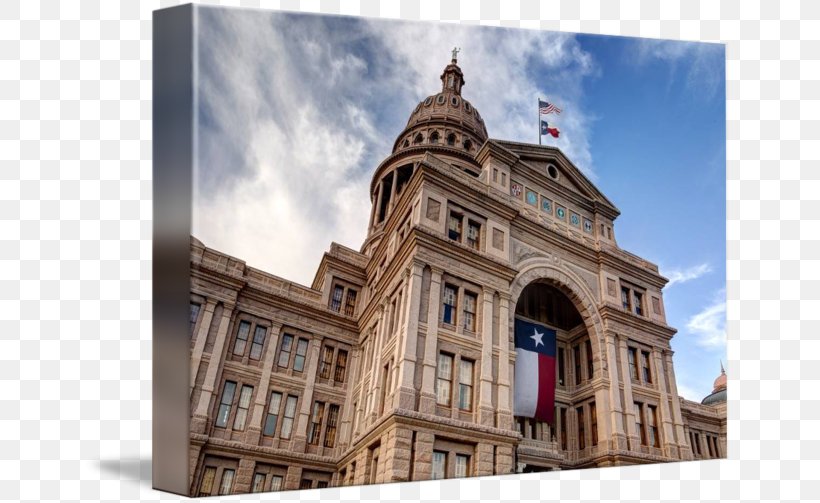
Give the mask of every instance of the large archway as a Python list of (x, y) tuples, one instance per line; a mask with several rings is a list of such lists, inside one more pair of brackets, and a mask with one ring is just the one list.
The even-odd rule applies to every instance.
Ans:
[(572, 274), (545, 259), (533, 259), (523, 268), (512, 284), (511, 293), (512, 307), (509, 322), (512, 337), (516, 318), (538, 323), (556, 331), (555, 418), (553, 424), (541, 423), (529, 418), (514, 417), (515, 423), (523, 438), (518, 458), (519, 470), (539, 470), (557, 466), (568, 451), (581, 451), (597, 444), (597, 419), (585, 418), (578, 411), (591, 412), (585, 407), (578, 408), (577, 396), (588, 394), (589, 384), (597, 377), (605, 375), (605, 360), (601, 355), (603, 330), (595, 304), (595, 296), (587, 284)]

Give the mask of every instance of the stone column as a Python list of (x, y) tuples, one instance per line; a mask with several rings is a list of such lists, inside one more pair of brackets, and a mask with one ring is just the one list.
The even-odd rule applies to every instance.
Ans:
[(435, 382), (437, 363), (437, 336), (440, 314), (442, 270), (434, 267), (431, 274), (430, 295), (428, 306), (427, 328), (423, 366), (423, 375), (419, 406), (419, 412), (434, 414), (436, 405)]
[(634, 411), (634, 401), (632, 393), (632, 383), (628, 359), (626, 339), (623, 335), (618, 335), (618, 341), (621, 359), (621, 364), (624, 388), (624, 415), (626, 423), (626, 431), (629, 442), (629, 449), (635, 451), (639, 451), (640, 441), (639, 432), (636, 431), (636, 419)]
[(225, 303), (221, 319), (219, 325), (213, 349), (210, 358), (199, 400), (191, 421), (191, 431), (195, 433), (204, 433), (208, 420), (208, 415), (212, 397), (214, 392), (218, 387), (218, 373), (223, 356), (229, 325), (233, 310), (234, 305)]
[(370, 404), (370, 413), (367, 419), (369, 425), (380, 416), (378, 409), (381, 391), (381, 366), (382, 360), (381, 355), (388, 328), (388, 305), (385, 299), (380, 308), (380, 318), (374, 338), (373, 343), (373, 361), (371, 371), (371, 392), (369, 396)]
[(267, 347), (262, 361), (263, 367), (262, 373), (256, 394), (253, 411), (245, 437), (245, 442), (254, 445), (258, 445), (262, 432), (265, 415), (265, 408), (275, 356), (281, 325), (277, 324), (271, 327), (267, 343)]
[(493, 475), (494, 469), (493, 461), (494, 449), (494, 444), (480, 443), (476, 447), (476, 458), (474, 464), (474, 470), (471, 476), (482, 476)]
[(387, 441), (382, 443), (382, 447), (379, 452), (383, 458), (384, 474), (383, 482), (387, 483), (408, 481), (409, 477), (411, 460), (410, 457), (412, 438), (412, 430), (399, 427), (396, 427), (386, 435)]
[(378, 187), (378, 193), (376, 198), (376, 202), (374, 208), (372, 223), (373, 226), (378, 222), (380, 209), (381, 205), (381, 201), (383, 197), (384, 188), (382, 182), (379, 182)]
[[(606, 351), (608, 367), (607, 369), (610, 381), (609, 392), (609, 421), (612, 434), (608, 437), (599, 435), (600, 438), (610, 438), (610, 448), (617, 450), (628, 450), (627, 434), (623, 419), (624, 407), (621, 402), (619, 382), (617, 367), (617, 356), (616, 337), (609, 332), (605, 336)], [(600, 422), (606, 422), (606, 411), (602, 411), (602, 415), (599, 419)]]
[[(499, 317), (499, 358), (497, 387), (498, 385), (496, 427), (504, 429), (514, 429), (512, 424), (511, 379), (510, 375), (512, 370), (509, 351), (510, 345), (510, 318), (509, 308), (510, 298), (508, 294), (501, 292), (500, 296)], [(498, 470), (498, 474), (510, 472)], [(512, 457), (509, 464), (512, 466)], [(501, 448), (499, 446), (499, 457)]]
[(309, 344), (307, 364), (305, 371), (306, 381), (297, 423), (296, 428), (291, 445), (291, 452), (304, 452), (306, 444), (306, 435), (313, 404), (313, 396), (321, 343), (320, 338), (312, 338)]
[(399, 373), (397, 398), (394, 403), (394, 407), (409, 410), (416, 410), (416, 390), (414, 385), (419, 325), (423, 267), (421, 263), (414, 263), (410, 268), (405, 296), (406, 300), (406, 308), (404, 316), (405, 321), (403, 345), (399, 357), (396, 361)]
[(389, 211), (392, 212), (392, 208), (395, 206), (396, 202), (397, 183), (398, 171), (394, 169), (393, 174), (390, 194)]
[(496, 456), (496, 474), (501, 475), (513, 473), (513, 446), (509, 445), (501, 445), (497, 447)]
[(285, 477), (283, 490), (290, 490), (299, 489), (300, 484), (302, 476), (302, 467), (294, 465), (289, 465)]
[(691, 459), (691, 451), (684, 429), (684, 424), (680, 407), (680, 400), (677, 388), (672, 357), (673, 353), (671, 350), (664, 350), (662, 354), (666, 364), (667, 380), (670, 386), (669, 393), (672, 403), (672, 416), (677, 437), (677, 442), (680, 453), (680, 458), (686, 460)]
[(195, 337), (196, 341), (192, 353), (190, 370), (189, 391), (189, 396), (194, 390), (196, 377), (200, 364), (212, 320), (213, 313), (216, 306), (216, 301), (212, 299), (208, 299), (205, 304), (202, 316)]
[(420, 431), (416, 433), (416, 439), (414, 448), (415, 456), (413, 474), (413, 479), (419, 481), (430, 480), (432, 472), (432, 456), (434, 441), (434, 434), (428, 432)]
[(492, 289), (484, 288), (482, 294), (483, 299), (481, 333), (482, 339), (480, 378), (480, 382), (479, 419), (480, 425), (490, 426), (494, 426), (495, 420), (495, 411), (492, 405), (493, 380), (492, 375), (493, 353), (493, 339), (492, 335), (493, 323), (493, 297), (494, 293)]
[(357, 349), (349, 352), (349, 364), (345, 378), (346, 384), (348, 390), (345, 403), (342, 414), (338, 438), (339, 452), (343, 452), (353, 441), (352, 419), (355, 412), (353, 407), (355, 394), (353, 390), (356, 384), (354, 380), (358, 369), (361, 351)]
[(235, 475), (232, 491), (232, 494), (241, 494), (250, 493), (255, 463), (252, 459), (244, 458), (240, 458), (238, 465), (238, 469)]
[(667, 456), (679, 459), (680, 457), (674, 435), (673, 428), (674, 428), (672, 415), (669, 406), (669, 399), (666, 387), (666, 376), (664, 376), (661, 352), (656, 347), (652, 347), (652, 352), (653, 360), (658, 388), (660, 395), (660, 419), (662, 424), (663, 436), (663, 441), (662, 445)]

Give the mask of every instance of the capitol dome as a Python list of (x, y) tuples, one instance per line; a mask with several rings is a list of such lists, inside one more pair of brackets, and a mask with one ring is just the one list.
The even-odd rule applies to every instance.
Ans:
[(704, 405), (714, 405), (718, 403), (726, 402), (727, 398), (727, 377), (722, 364), (721, 365), (721, 374), (715, 379), (712, 393), (703, 399), (701, 403)]
[(457, 63), (457, 50), (454, 49), (450, 64), (446, 66), (441, 76), (442, 87), (440, 92), (429, 96), (419, 102), (410, 116), (405, 128), (394, 143), (393, 153), (420, 147), (428, 149), (433, 146), (461, 153), (474, 154), (488, 138), (488, 133), (478, 110), (468, 101), (461, 96), (461, 90), (465, 83), (462, 71)]

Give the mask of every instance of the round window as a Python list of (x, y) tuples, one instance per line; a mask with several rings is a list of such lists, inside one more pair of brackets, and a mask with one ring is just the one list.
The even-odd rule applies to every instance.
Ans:
[(446, 100), (445, 96), (443, 94), (439, 94), (436, 98), (436, 103), (440, 105), (441, 105), (445, 104)]
[(547, 171), (550, 177), (557, 180), (558, 178), (558, 172), (554, 165), (549, 164), (547, 168)]
[(464, 107), (467, 113), (470, 113), (471, 111), (471, 106), (469, 102), (465, 101), (464, 103)]
[(454, 96), (452, 96), (451, 99), (451, 105), (454, 107), (458, 107), (460, 102), (459, 101), (458, 97)]

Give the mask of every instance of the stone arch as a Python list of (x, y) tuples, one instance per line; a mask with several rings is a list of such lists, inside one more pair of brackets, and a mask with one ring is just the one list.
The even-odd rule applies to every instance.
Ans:
[(570, 271), (562, 268), (554, 262), (546, 258), (538, 257), (521, 262), (519, 273), (512, 282), (510, 290), (509, 329), (510, 338), (512, 342), (515, 313), (518, 301), (525, 287), (534, 282), (538, 281), (545, 282), (556, 288), (566, 295), (579, 312), (587, 329), (593, 349), (594, 354), (599, 356), (599, 367), (606, 377), (607, 369), (603, 322), (596, 306), (596, 298), (594, 294), (579, 277)]

